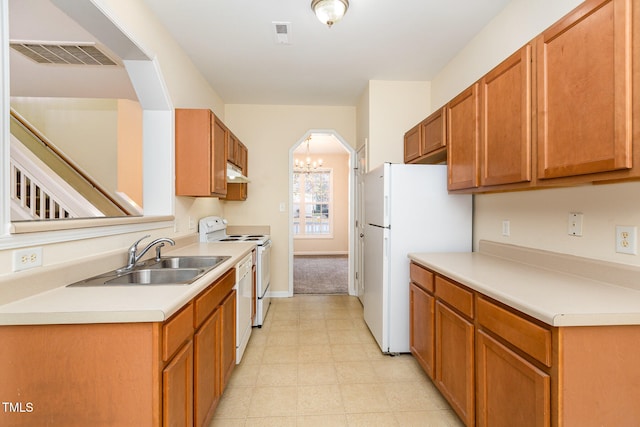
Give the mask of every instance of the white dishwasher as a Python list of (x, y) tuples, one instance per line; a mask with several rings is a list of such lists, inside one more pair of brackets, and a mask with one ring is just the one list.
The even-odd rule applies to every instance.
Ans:
[(242, 357), (247, 345), (252, 329), (252, 312), (251, 308), (252, 302), (252, 268), (253, 264), (251, 252), (241, 260), (236, 266), (236, 282), (237, 292), (236, 299), (237, 303), (236, 312), (236, 364), (240, 363)]

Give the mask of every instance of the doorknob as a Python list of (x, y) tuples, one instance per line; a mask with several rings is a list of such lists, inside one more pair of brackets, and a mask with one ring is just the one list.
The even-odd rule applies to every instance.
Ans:
[(359, 237), (362, 238), (364, 237), (364, 233), (360, 233)]

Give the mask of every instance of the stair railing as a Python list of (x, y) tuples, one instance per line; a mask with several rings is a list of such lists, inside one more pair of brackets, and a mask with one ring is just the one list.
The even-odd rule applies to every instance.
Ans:
[[(11, 117), (28, 132), (36, 138), (49, 150), (62, 161), (70, 167), (74, 172), (91, 186), (98, 193), (125, 215), (138, 215), (139, 213), (132, 209), (115, 197), (112, 194), (85, 172), (71, 159), (67, 156), (41, 133), (26, 120), (25, 118), (12, 108), (11, 111)], [(79, 216), (96, 216), (94, 215), (85, 215), (79, 214)], [(97, 216), (105, 216), (102, 213)]]
[(10, 171), (12, 214), (12, 219), (17, 220), (76, 218), (80, 217), (99, 217), (104, 215), (79, 193), (58, 176), (32, 153), (15, 137), (11, 136), (10, 163)]

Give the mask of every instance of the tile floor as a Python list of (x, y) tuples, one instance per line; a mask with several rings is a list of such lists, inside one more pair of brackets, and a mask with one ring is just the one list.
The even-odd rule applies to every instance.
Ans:
[(254, 328), (250, 341), (241, 363), (237, 365), (217, 409), (211, 427), (242, 426), (320, 426), (324, 427), (355, 426), (382, 426), (459, 427), (463, 425), (411, 355), (387, 356), (382, 354), (364, 322), (362, 306), (357, 298), (343, 295), (297, 295), (292, 298), (272, 299), (273, 303), (263, 328)]

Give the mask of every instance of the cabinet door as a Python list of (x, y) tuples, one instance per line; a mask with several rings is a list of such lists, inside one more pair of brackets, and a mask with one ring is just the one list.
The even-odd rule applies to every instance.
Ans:
[(448, 190), (454, 190), (474, 188), (478, 186), (478, 140), (479, 136), (478, 97), (478, 83), (475, 83), (448, 103), (446, 108), (447, 130), (447, 140), (448, 152), (447, 156), (448, 172)]
[[(248, 183), (237, 183), (227, 182), (227, 194), (225, 198), (226, 200), (239, 201), (243, 201), (247, 199), (248, 193)], [(236, 155), (235, 157), (237, 166), (239, 166), (245, 176), (248, 176), (248, 150), (246, 146), (239, 141), (237, 141)]]
[(216, 195), (223, 196), (227, 193), (226, 167), (227, 159), (227, 143), (228, 131), (222, 122), (216, 117), (211, 122), (213, 139), (211, 142), (212, 147), (211, 152), (212, 157), (211, 159), (212, 171), (210, 176), (212, 193)]
[(421, 123), (421, 153), (422, 155), (433, 152), (446, 146), (446, 108), (440, 108)]
[(528, 44), (483, 77), (480, 83), (481, 92), (480, 97), (482, 103), (481, 112), (481, 172), (480, 185), (495, 185), (531, 181), (531, 45)]
[(413, 160), (417, 159), (420, 155), (420, 132), (421, 124), (418, 124), (404, 134), (404, 162), (409, 163)]
[(435, 384), (462, 420), (468, 426), (474, 426), (475, 416), (474, 350), (474, 325), (437, 300), (435, 309), (436, 323), (436, 329), (435, 346), (436, 350), (435, 371)]
[(163, 422), (163, 426), (168, 427), (189, 427), (193, 425), (193, 345), (192, 341), (188, 341), (165, 368), (162, 374)]
[(210, 186), (212, 174), (211, 163), (212, 154), (211, 111), (203, 109), (175, 109), (175, 176), (176, 195), (183, 196), (210, 196), (212, 191)]
[(631, 68), (632, 64), (631, 2), (627, 0), (594, 0), (585, 2), (537, 38), (538, 177), (542, 179), (571, 176), (631, 168), (632, 118)]
[(246, 177), (247, 175), (248, 177), (248, 150), (246, 146), (240, 142), (239, 141), (238, 148), (238, 153), (237, 157), (238, 161), (238, 165), (241, 169)]
[(238, 146), (239, 142), (233, 133), (229, 132), (227, 140), (227, 160), (232, 163), (239, 166), (238, 150)]
[(435, 298), (424, 290), (412, 282), (410, 285), (410, 348), (411, 352), (430, 378), (434, 379), (434, 362), (435, 358), (434, 347), (435, 319)]
[(199, 427), (208, 425), (212, 419), (215, 408), (222, 393), (221, 384), (221, 353), (220, 349), (221, 333), (221, 311), (218, 307), (202, 325), (194, 337), (194, 406), (195, 426)]
[(477, 425), (483, 427), (509, 427), (513, 426), (528, 427), (546, 427), (550, 425), (550, 377), (545, 373), (506, 347), (480, 330), (477, 336), (477, 400), (478, 404)]
[(221, 350), (222, 372), (222, 389), (224, 389), (228, 381), (235, 366), (236, 356), (236, 291), (232, 290), (224, 300), (221, 305), (222, 327), (222, 346)]

